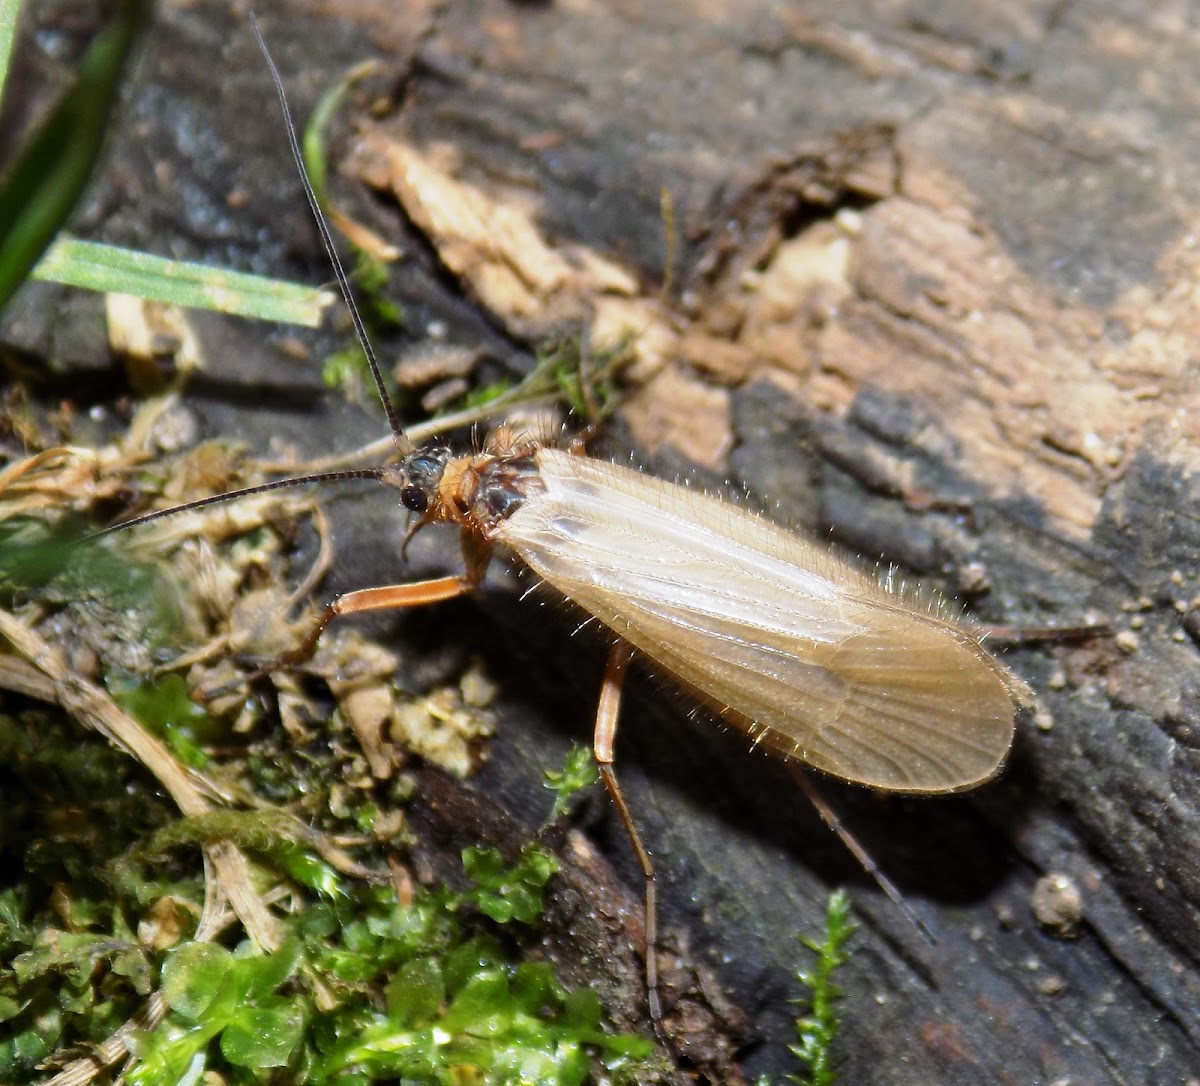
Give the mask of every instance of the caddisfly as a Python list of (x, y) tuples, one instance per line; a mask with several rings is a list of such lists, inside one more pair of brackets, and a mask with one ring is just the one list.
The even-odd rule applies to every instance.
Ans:
[[(184, 509), (307, 482), (372, 478), (395, 488), (403, 505), (419, 518), (414, 529), (439, 521), (459, 526), (465, 571), (460, 575), (351, 592), (334, 599), (303, 644), (275, 666), (307, 660), (326, 624), (339, 615), (428, 604), (468, 593), (479, 585), (496, 548), (504, 548), (542, 581), (609, 628), (613, 638), (595, 723), (594, 755), (646, 875), (646, 967), (652, 1014), (657, 1015), (655, 891), (651, 858), (640, 840), (613, 770), (613, 751), (623, 678), (635, 650), (764, 748), (853, 783), (905, 793), (950, 793), (978, 786), (998, 772), (1013, 741), (1016, 711), (1029, 697), (1025, 685), (984, 650), (978, 637), (932, 608), (911, 606), (905, 595), (813, 543), (737, 506), (625, 468), (521, 438), (501, 426), (480, 452), (458, 456), (445, 447), (415, 448), (400, 425), (306, 176), (306, 190), (388, 415), (400, 459), (394, 465), (285, 480), (193, 502)], [(279, 74), (268, 56), (298, 165), (301, 157)], [(127, 528), (177, 511), (158, 511), (108, 530)]]

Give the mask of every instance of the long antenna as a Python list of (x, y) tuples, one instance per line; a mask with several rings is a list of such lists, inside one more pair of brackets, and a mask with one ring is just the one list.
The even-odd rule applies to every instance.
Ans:
[(252, 11), (249, 15), (250, 26), (270, 72), (278, 97), (290, 149), (304, 188), (305, 195), (324, 247), (332, 265), (339, 290), (351, 317), (356, 337), (366, 357), (397, 448), (401, 455), (407, 455), (415, 451), (415, 446), (405, 432), (385, 387), (376, 355), (370, 341), (364, 321), (354, 299), (348, 277), (337, 251), (326, 219), (321, 209), (307, 172), (281, 75), (269, 52), (255, 16)]
[(314, 474), (274, 481), (191, 501), (183, 505), (151, 512), (111, 526), (84, 537), (88, 541), (181, 513), (254, 495), (319, 482), (337, 482), (355, 480), (385, 481), (385, 469), (378, 468), (350, 470)]
[[(292, 115), (280, 73), (268, 50), (255, 17), (251, 12), (249, 19), (251, 27), (274, 83), (283, 116), (289, 146), (310, 208), (344, 302), (350, 314), (357, 339), (367, 358), (378, 394), (385, 410), (395, 446), (402, 456), (413, 453), (416, 447), (405, 432), (385, 387), (376, 355), (368, 337), (366, 327), (353, 297), (348, 277), (334, 245), (328, 224), (321, 210), (305, 167)], [(147, 513), (91, 534), (85, 539), (92, 540), (112, 533), (147, 524), (183, 511), (197, 509), (258, 494), (320, 482), (338, 482), (358, 480), (387, 481), (385, 468), (325, 472), (269, 482), (189, 502), (182, 506)]]

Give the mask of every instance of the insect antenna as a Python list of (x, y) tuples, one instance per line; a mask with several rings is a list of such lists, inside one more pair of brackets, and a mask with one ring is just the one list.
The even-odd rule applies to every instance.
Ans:
[(168, 508), (144, 514), (90, 534), (85, 539), (89, 541), (186, 512), (239, 499), (257, 494), (315, 483), (336, 482), (367, 479), (382, 481), (384, 477), (383, 469), (357, 469), (293, 477), (226, 492)]
[(415, 446), (406, 434), (383, 381), (380, 367), (363, 319), (353, 296), (349, 278), (334, 244), (332, 234), (308, 175), (282, 78), (270, 54), (254, 14), (250, 12), (249, 19), (251, 28), (272, 78), (283, 118), (286, 135), (291, 153), (302, 183), (304, 192), (328, 258), (332, 266), (339, 291), (350, 314), (357, 340), (367, 359), (375, 386), (385, 412), (395, 445), (402, 456), (415, 451)]
[[(350, 315), (356, 339), (367, 360), (376, 390), (385, 413), (396, 450), (402, 456), (410, 454), (417, 448), (405, 431), (382, 377), (382, 372), (363, 318), (354, 298), (348, 274), (335, 246), (332, 234), (308, 175), (282, 77), (268, 49), (254, 14), (249, 13), (250, 26), (268, 69), (277, 95), (289, 148), (300, 178), (303, 190), (342, 298)], [(142, 515), (111, 526), (85, 537), (90, 540), (149, 523), (180, 513), (263, 493), (310, 484), (359, 480), (385, 481), (383, 469), (354, 469), (307, 474), (231, 491)]]

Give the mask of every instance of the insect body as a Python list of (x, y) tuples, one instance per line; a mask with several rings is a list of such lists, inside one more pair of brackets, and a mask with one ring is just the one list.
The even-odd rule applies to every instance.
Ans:
[[(940, 615), (910, 606), (899, 593), (805, 539), (735, 506), (613, 464), (517, 439), (501, 427), (479, 454), (455, 456), (446, 448), (407, 451), (398, 464), (362, 473), (396, 487), (403, 505), (420, 517), (413, 531), (430, 522), (457, 523), (466, 567), (462, 575), (352, 592), (333, 600), (302, 646), (285, 663), (308, 658), (323, 628), (338, 615), (426, 604), (468, 593), (480, 584), (497, 544), (505, 547), (545, 582), (615, 633), (597, 711), (593, 747), (602, 778), (622, 820), (645, 876), (647, 988), (652, 1017), (660, 1018), (656, 974), (656, 897), (653, 862), (636, 828), (612, 767), (621, 690), (633, 646), (731, 722), (773, 751), (856, 783), (899, 792), (948, 793), (976, 786), (997, 773), (1013, 740), (1016, 710), (1029, 696), (1024, 684), (986, 653), (972, 634)], [(899, 900), (890, 884), (843, 834), (889, 895)], [(832, 817), (810, 789), (823, 817)]]
[[(1029, 696), (1024, 684), (986, 653), (972, 634), (930, 610), (914, 608), (897, 592), (810, 542), (736, 506), (610, 463), (519, 440), (501, 427), (479, 454), (455, 456), (446, 448), (409, 451), (398, 464), (372, 473), (398, 490), (402, 504), (426, 522), (459, 524), (465, 565), (464, 575), (349, 593), (332, 602), (295, 659), (309, 655), (325, 625), (338, 615), (429, 603), (467, 593), (479, 585), (497, 544), (505, 547), (542, 580), (615, 633), (596, 716), (593, 753), (645, 875), (647, 988), (652, 1016), (657, 1020), (655, 869), (623, 797), (612, 763), (622, 685), (632, 646), (765, 747), (850, 781), (899, 792), (947, 793), (974, 787), (998, 772), (1013, 739), (1016, 708)], [(896, 898), (888, 881), (864, 858), (884, 889)], [(809, 792), (824, 817), (830, 818), (818, 796)]]
[(545, 582), (596, 618), (760, 744), (849, 781), (904, 792), (953, 792), (982, 783), (999, 769), (1013, 739), (1015, 706), (1025, 698), (1024, 685), (986, 653), (971, 634), (936, 614), (911, 608), (899, 594), (812, 543), (740, 508), (623, 467), (532, 444), (497, 451), (457, 458), (445, 451), (416, 453), (384, 476), (399, 488), (403, 503), (429, 520), (453, 521), (463, 527), (468, 568), (463, 589), (477, 584), (494, 545), (503, 544)]

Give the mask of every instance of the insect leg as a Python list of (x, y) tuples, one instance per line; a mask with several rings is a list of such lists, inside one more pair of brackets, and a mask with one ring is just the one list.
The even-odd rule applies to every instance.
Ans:
[(614, 771), (614, 748), (623, 682), (632, 656), (632, 649), (624, 641), (617, 641), (609, 652), (596, 715), (593, 744), (594, 755), (600, 775), (620, 818), (643, 873), (645, 892), (644, 940), (647, 998), (650, 1016), (655, 1023), (661, 1022), (662, 1012), (658, 989), (657, 966), (657, 891), (653, 861), (638, 832)]
[(578, 432), (572, 435), (566, 444), (566, 451), (573, 455), (587, 457), (589, 454), (588, 445), (598, 437), (602, 431), (602, 427), (599, 423), (589, 422)]
[(300, 645), (279, 657), (278, 666), (283, 668), (294, 667), (309, 660), (314, 653), (321, 635), (334, 618), (380, 610), (399, 609), (426, 605), (457, 597), (472, 591), (479, 584), (474, 578), (464, 575), (437, 578), (406, 584), (382, 586), (348, 592), (334, 598)]
[(408, 584), (383, 586), (349, 592), (336, 597), (325, 609), (318, 621), (297, 647), (282, 654), (274, 661), (235, 681), (199, 691), (197, 696), (207, 701), (259, 680), (275, 671), (296, 668), (312, 658), (321, 635), (329, 624), (337, 617), (377, 610), (406, 608), (439, 602), (469, 593), (478, 586), (479, 580), (469, 572), (463, 575), (442, 577)]
[(1071, 626), (1041, 626), (986, 625), (979, 628), (980, 640), (984, 637), (1009, 645), (1023, 645), (1044, 642), (1058, 642), (1087, 640), (1093, 638), (1111, 636), (1113, 631), (1109, 624), (1101, 622)]
[(465, 529), (459, 534), (465, 569), (461, 575), (436, 578), (407, 584), (382, 586), (348, 592), (334, 598), (298, 647), (281, 655), (272, 665), (258, 669), (242, 682), (253, 682), (275, 670), (295, 668), (312, 658), (322, 633), (333, 620), (341, 616), (380, 610), (400, 609), (427, 605), (458, 597), (474, 591), (482, 582), (492, 555), (492, 547), (471, 530)]
[(813, 783), (809, 774), (799, 767), (788, 764), (790, 774), (802, 790), (828, 828), (832, 831), (889, 899), (895, 904), (931, 945), (936, 944), (936, 937), (903, 897), (897, 887), (884, 873), (852, 834), (845, 828), (837, 814)]

